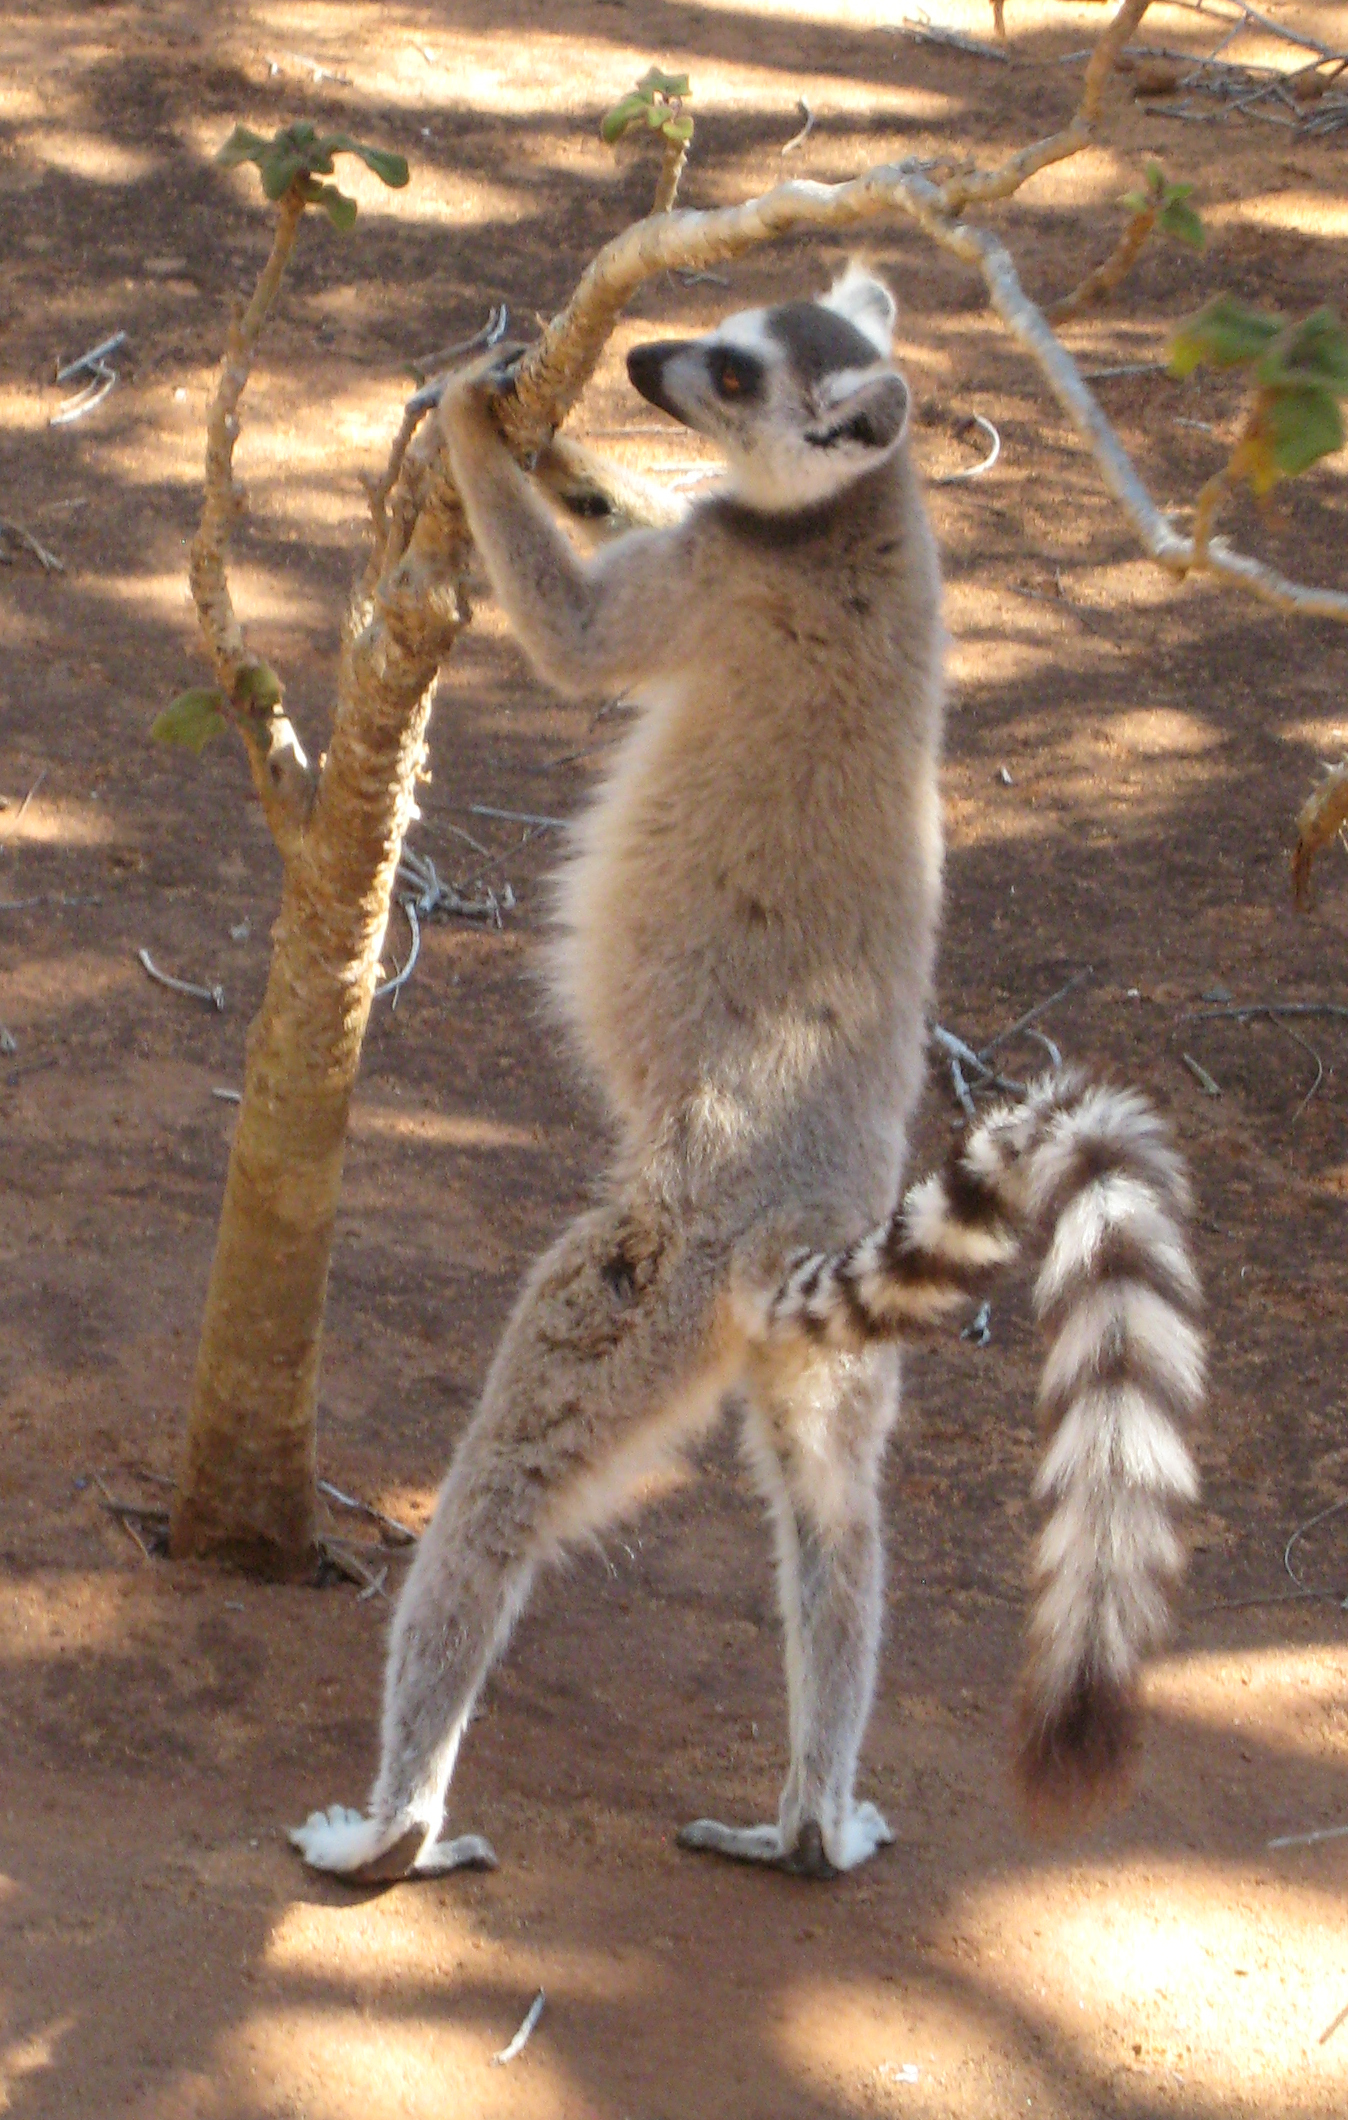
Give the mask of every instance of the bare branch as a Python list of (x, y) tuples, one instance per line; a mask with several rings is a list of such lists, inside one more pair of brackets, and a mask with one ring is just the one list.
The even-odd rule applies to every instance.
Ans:
[(672, 211), (688, 156), (690, 141), (671, 138), (665, 140), (663, 157), (652, 209), (654, 213)]
[(1078, 118), (1088, 126), (1093, 126), (1099, 115), (1105, 86), (1120, 54), (1133, 35), (1148, 7), (1150, 0), (1123, 0), (1123, 4), (1100, 37), (1087, 68)]
[(1096, 459), (1105, 483), (1153, 559), (1173, 573), (1206, 572), (1286, 612), (1348, 621), (1348, 593), (1295, 583), (1262, 562), (1232, 549), (1224, 540), (1213, 538), (1202, 553), (1158, 510), (1069, 354), (1055, 337), (1045, 317), (1024, 292), (1006, 248), (988, 232), (963, 224), (943, 227), (928, 214), (923, 222), (938, 239), (982, 271), (993, 305), (1015, 339), (1034, 360), (1073, 427)]
[(257, 338), (284, 271), (305, 207), (294, 187), (281, 201), (272, 249), (247, 309), (231, 321), (224, 360), (208, 415), (205, 487), (201, 521), (190, 551), (189, 580), (203, 636), (236, 725), (244, 741), (257, 794), (275, 841), (287, 861), (297, 853), (313, 800), (316, 778), (293, 729), (279, 709), (259, 710), (249, 702), (240, 682), (255, 662), (248, 654), (227, 583), (227, 557), (230, 532), (245, 503), (233, 479), (232, 458), (239, 431), (238, 407), (249, 378)]
[(1309, 906), (1311, 875), (1315, 858), (1348, 824), (1348, 760), (1330, 773), (1304, 804), (1297, 821), (1297, 839), (1292, 858), (1293, 887), (1297, 905), (1305, 910)]
[[(1069, 129), (990, 173), (939, 187), (906, 164), (881, 166), (843, 184), (790, 181), (734, 208), (653, 216), (621, 233), (591, 262), (570, 301), (526, 355), (497, 411), (503, 432), (522, 457), (541, 451), (591, 375), (615, 320), (637, 286), (661, 271), (705, 267), (742, 255), (764, 242), (801, 229), (842, 230), (893, 211), (907, 214), (933, 239), (981, 272), (996, 312), (1042, 374), (1149, 556), (1177, 577), (1202, 571), (1285, 612), (1348, 621), (1348, 592), (1300, 584), (1215, 537), (1199, 550), (1155, 504), (1068, 351), (1022, 287), (1007, 248), (990, 232), (956, 217), (956, 203), (1002, 195), (999, 186), (1014, 168), (1031, 173), (1083, 144), (1089, 132)], [(1146, 0), (1126, 0), (1100, 42), (1114, 56), (1142, 13)], [(1097, 109), (1105, 72), (1094, 72), (1093, 107)]]
[(522, 456), (536, 456), (568, 413), (592, 375), (616, 319), (636, 288), (659, 271), (705, 267), (740, 255), (764, 241), (803, 227), (845, 228), (896, 207), (922, 220), (933, 210), (949, 221), (971, 206), (1009, 198), (1040, 170), (1074, 155), (1091, 143), (1105, 85), (1117, 58), (1145, 12), (1150, 0), (1123, 0), (1092, 53), (1077, 114), (1063, 131), (1030, 145), (990, 171), (959, 175), (939, 190), (924, 184), (920, 194), (907, 188), (917, 182), (907, 165), (883, 166), (836, 187), (802, 180), (783, 184), (741, 206), (707, 213), (658, 213), (622, 232), (592, 260), (566, 307), (552, 319), (516, 371), (512, 396), (500, 404), (502, 432)]
[(1054, 304), (1048, 313), (1054, 323), (1060, 323), (1103, 301), (1122, 283), (1144, 248), (1159, 216), (1160, 204), (1146, 206), (1132, 215), (1110, 256), (1087, 274), (1073, 291)]

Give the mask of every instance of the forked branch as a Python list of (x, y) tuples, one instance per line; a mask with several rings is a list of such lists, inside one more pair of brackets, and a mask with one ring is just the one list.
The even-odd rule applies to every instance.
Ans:
[[(702, 270), (743, 255), (764, 242), (805, 229), (841, 232), (891, 213), (905, 214), (933, 239), (982, 274), (993, 307), (1044, 378), (1149, 556), (1177, 577), (1201, 572), (1290, 614), (1348, 622), (1348, 592), (1302, 584), (1216, 537), (1197, 545), (1155, 503), (1070, 354), (1022, 286), (1006, 245), (986, 229), (959, 217), (965, 203), (1007, 195), (1047, 162), (1077, 151), (1089, 135), (1086, 98), (1073, 126), (990, 173), (939, 186), (905, 164), (881, 166), (845, 183), (787, 182), (739, 206), (708, 212), (684, 211), (653, 216), (621, 233), (590, 263), (567, 307), (554, 318), (514, 372), (511, 392), (498, 405), (501, 429), (522, 457), (536, 457), (586, 386), (621, 309), (644, 281), (666, 270)], [(1100, 43), (1118, 53), (1123, 25), (1139, 20), (1143, 0), (1126, 0)], [(1092, 60), (1090, 111), (1097, 111), (1104, 78)], [(1025, 172), (1002, 188), (1012, 167)]]

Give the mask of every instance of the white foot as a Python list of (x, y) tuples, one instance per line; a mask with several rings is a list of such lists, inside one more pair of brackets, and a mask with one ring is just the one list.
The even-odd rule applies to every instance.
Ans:
[(732, 1827), (710, 1819), (700, 1819), (683, 1828), (677, 1836), (679, 1845), (694, 1851), (714, 1853), (734, 1860), (772, 1865), (796, 1875), (825, 1880), (857, 1866), (893, 1840), (893, 1834), (876, 1806), (865, 1802), (851, 1811), (842, 1829), (826, 1837), (820, 1825), (813, 1819), (804, 1819), (790, 1844), (778, 1826)]
[(310, 1868), (342, 1876), (357, 1883), (387, 1882), (405, 1875), (411, 1869), (429, 1834), (425, 1824), (400, 1816), (382, 1822), (340, 1805), (332, 1805), (325, 1811), (315, 1811), (288, 1835)]
[(835, 1868), (849, 1870), (872, 1857), (880, 1848), (893, 1843), (894, 1835), (878, 1808), (870, 1802), (864, 1802), (853, 1809), (844, 1825), (835, 1850), (830, 1851)]
[(288, 1837), (310, 1867), (363, 1884), (392, 1882), (409, 1875), (424, 1876), (443, 1874), (462, 1867), (496, 1868), (496, 1857), (488, 1841), (477, 1835), (431, 1840), (426, 1824), (402, 1814), (382, 1823), (356, 1810), (333, 1804), (325, 1811), (314, 1811), (302, 1825), (292, 1829)]

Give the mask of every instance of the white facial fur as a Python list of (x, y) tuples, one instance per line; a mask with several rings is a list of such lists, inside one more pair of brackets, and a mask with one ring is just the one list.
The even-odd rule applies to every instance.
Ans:
[(853, 263), (822, 299), (736, 313), (705, 339), (636, 349), (628, 364), (632, 380), (648, 399), (717, 443), (727, 458), (732, 491), (743, 504), (761, 513), (794, 512), (826, 502), (885, 459), (903, 441), (908, 415), (908, 388), (889, 360), (895, 305), (887, 288)]

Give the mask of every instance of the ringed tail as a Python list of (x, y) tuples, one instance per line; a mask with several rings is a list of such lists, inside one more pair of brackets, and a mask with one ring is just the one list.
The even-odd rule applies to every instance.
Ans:
[(1034, 1490), (1049, 1509), (1034, 1558), (1035, 1600), (1019, 1706), (1017, 1778), (1029, 1812), (1040, 1823), (1095, 1808), (1127, 1786), (1136, 1752), (1138, 1672), (1143, 1655), (1166, 1631), (1170, 1587), (1184, 1567), (1175, 1516), (1199, 1491), (1183, 1430), (1203, 1395), (1204, 1347), (1197, 1325), (1201, 1293), (1186, 1247), (1189, 1181), (1161, 1120), (1141, 1095), (1092, 1083), (1077, 1071), (1056, 1071), (970, 1128), (944, 1169), (912, 1185), (889, 1221), (840, 1253), (800, 1255), (759, 1314), (767, 1337), (800, 1336), (845, 1349), (923, 1332), (977, 1296), (1031, 1237), (1043, 1252), (1033, 1303), (1049, 1344), (1038, 1395), (1046, 1446)]

